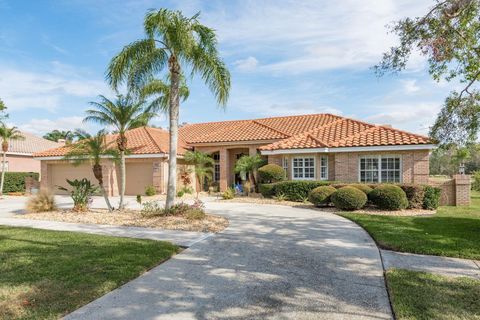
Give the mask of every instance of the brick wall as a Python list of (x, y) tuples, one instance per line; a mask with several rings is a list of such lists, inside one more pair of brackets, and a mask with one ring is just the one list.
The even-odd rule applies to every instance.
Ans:
[(427, 184), (440, 188), (441, 190), (440, 205), (464, 206), (470, 204), (470, 194), (471, 186), (470, 175), (455, 175), (451, 178), (430, 178)]

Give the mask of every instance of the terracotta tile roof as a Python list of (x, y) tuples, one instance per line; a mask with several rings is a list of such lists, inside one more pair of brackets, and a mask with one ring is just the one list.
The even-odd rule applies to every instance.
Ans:
[[(127, 139), (127, 146), (130, 151), (130, 154), (136, 155), (143, 154), (151, 154), (168, 153), (169, 149), (169, 136), (168, 132), (162, 129), (147, 127), (141, 127), (127, 131), (126, 135)], [(40, 152), (34, 154), (35, 157), (42, 157), (63, 156), (70, 150), (71, 146), (63, 146), (63, 147), (51, 149)], [(186, 146), (184, 142), (180, 139), (178, 147), (178, 154), (180, 155), (184, 154), (188, 147)], [(107, 143), (114, 145), (117, 135), (107, 135)]]
[(20, 132), (26, 138), (23, 140), (9, 140), (9, 148), (8, 152), (19, 153), (23, 153), (28, 155), (45, 150), (53, 148), (57, 148), (63, 144), (51, 141), (37, 136), (27, 132)]
[[(434, 143), (427, 137), (414, 134), (384, 126), (375, 125), (356, 120), (329, 114), (315, 114), (309, 115), (266, 118), (260, 119), (189, 124), (179, 128), (179, 138), (178, 153), (183, 154), (189, 147), (199, 144), (208, 144), (236, 142), (273, 141), (259, 149), (264, 150), (294, 149), (311, 148), (323, 148), (398, 145), (430, 144)], [(169, 136), (167, 130), (145, 127), (127, 131), (128, 146), (132, 154), (149, 154), (168, 153), (168, 146)], [(47, 150), (34, 155), (39, 157), (54, 156), (63, 156), (68, 151), (68, 147)], [(112, 134), (109, 138), (113, 142), (116, 136)]]

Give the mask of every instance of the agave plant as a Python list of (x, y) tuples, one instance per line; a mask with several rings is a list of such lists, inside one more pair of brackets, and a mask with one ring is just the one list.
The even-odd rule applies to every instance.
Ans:
[(59, 190), (69, 192), (74, 204), (73, 210), (78, 212), (82, 212), (88, 210), (90, 200), (92, 195), (98, 191), (98, 186), (93, 185), (88, 179), (84, 178), (80, 180), (76, 179), (72, 180), (66, 179), (66, 182), (70, 185), (71, 189), (66, 188), (61, 186), (57, 186)]

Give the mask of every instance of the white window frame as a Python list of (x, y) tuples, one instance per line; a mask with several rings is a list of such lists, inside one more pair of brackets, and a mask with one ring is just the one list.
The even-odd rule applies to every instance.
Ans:
[[(319, 176), (320, 180), (328, 180), (329, 162), (328, 155), (321, 155), (319, 158), (319, 166), (320, 164)], [(324, 169), (324, 176), (322, 176), (322, 169)], [(323, 166), (322, 161), (325, 160), (325, 164)]]
[(282, 168), (286, 171), (284, 172), (288, 173), (289, 163), (289, 158), (287, 157), (283, 157), (282, 160)]
[[(291, 162), (291, 174), (292, 180), (315, 180), (316, 178), (316, 162), (317, 160), (315, 156), (301, 156), (297, 157), (294, 157)], [(305, 168), (304, 163), (305, 165), (305, 159), (313, 159), (313, 177), (310, 177), (306, 178), (305, 175)], [(295, 177), (294, 170), (296, 168), (294, 164), (295, 164), (295, 160), (302, 160), (302, 162), (303, 166), (301, 167), (302, 171), (302, 177)]]
[[(403, 160), (401, 155), (395, 154), (386, 154), (384, 155), (364, 155), (359, 157), (358, 160), (358, 182), (363, 183), (402, 183), (403, 181)], [(398, 182), (394, 182), (390, 181), (384, 182), (382, 180), (382, 158), (398, 158), (399, 160), (399, 180)], [(367, 182), (369, 181), (363, 182), (361, 180), (361, 160), (364, 159), (369, 159), (367, 158), (374, 159), (374, 158), (378, 159), (378, 167), (377, 171), (378, 177), (378, 182)]]

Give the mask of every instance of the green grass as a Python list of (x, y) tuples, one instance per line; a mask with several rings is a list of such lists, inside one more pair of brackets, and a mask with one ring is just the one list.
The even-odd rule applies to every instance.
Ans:
[(0, 319), (56, 319), (99, 297), (150, 269), (178, 252), (179, 248), (167, 242), (110, 237), (69, 232), (48, 231), (25, 228), (0, 227)]
[(398, 320), (414, 319), (418, 320), (425, 319), (449, 320), (462, 319), (480, 319), (480, 281), (468, 278), (450, 278), (422, 272), (417, 272), (398, 269), (393, 269), (386, 272), (386, 277), (393, 308), (396, 316)]
[(367, 230), (381, 248), (405, 252), (474, 259), (480, 260), (480, 193), (472, 193), (472, 204), (468, 207), (440, 207), (435, 215), (431, 216), (415, 217), (384, 216), (350, 213), (340, 213), (357, 223)]

